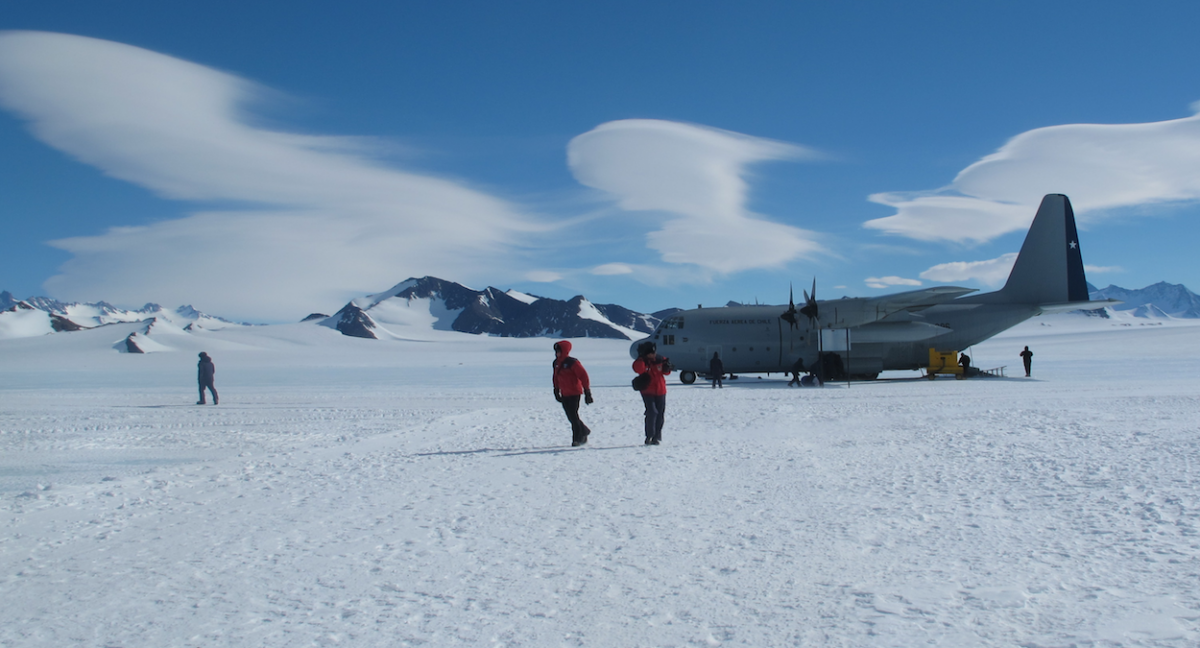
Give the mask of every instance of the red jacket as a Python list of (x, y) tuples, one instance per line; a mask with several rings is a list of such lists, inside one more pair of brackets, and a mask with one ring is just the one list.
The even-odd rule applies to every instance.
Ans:
[(649, 385), (641, 391), (642, 394), (653, 395), (665, 395), (667, 392), (666, 382), (664, 376), (668, 375), (672, 372), (662, 370), (663, 366), (660, 361), (665, 360), (664, 356), (654, 355), (658, 361), (647, 363), (641, 356), (634, 361), (632, 367), (634, 372), (640, 374), (649, 372), (651, 379)]
[(580, 396), (590, 389), (590, 382), (588, 374), (581, 363), (576, 359), (569, 356), (572, 346), (569, 341), (564, 340), (556, 343), (556, 358), (553, 363), (553, 372), (552, 379), (554, 388), (558, 390), (562, 396)]

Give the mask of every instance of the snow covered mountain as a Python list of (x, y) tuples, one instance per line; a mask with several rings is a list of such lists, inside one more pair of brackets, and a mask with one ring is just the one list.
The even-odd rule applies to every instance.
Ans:
[(91, 328), (118, 323), (145, 322), (148, 329), (157, 322), (162, 329), (166, 325), (182, 331), (217, 330), (233, 326), (250, 326), (203, 313), (186, 304), (170, 311), (157, 304), (146, 304), (143, 308), (135, 310), (120, 309), (103, 301), (92, 303), (61, 302), (47, 297), (34, 297), (24, 300), (16, 300), (10, 292), (0, 292), (0, 339), (26, 337)]
[[(490, 287), (480, 292), (433, 276), (403, 281), (387, 291), (354, 299), (331, 317), (317, 312), (303, 319), (336, 329), (346, 335), (365, 338), (424, 339), (434, 332), (457, 332), (506, 337), (589, 337), (633, 340), (651, 332), (661, 319), (612, 304), (593, 304), (581, 295), (565, 301)], [(160, 350), (153, 337), (166, 331), (173, 335), (245, 325), (205, 314), (187, 305), (171, 311), (153, 303), (136, 310), (121, 309), (102, 301), (93, 303), (66, 303), (40, 296), (18, 301), (8, 291), (0, 292), (0, 339), (36, 336), (121, 323), (143, 323), (140, 328), (115, 346), (118, 350), (136, 353)]]
[(61, 316), (38, 309), (26, 302), (17, 301), (0, 312), (0, 339), (40, 336), (52, 333), (74, 331), (85, 328)]
[(1193, 319), (1200, 318), (1200, 296), (1192, 292), (1181, 284), (1170, 284), (1163, 281), (1137, 290), (1130, 290), (1113, 285), (1100, 289), (1088, 284), (1090, 299), (1120, 299), (1123, 303), (1112, 308), (1117, 311), (1132, 311), (1136, 317), (1159, 319), (1166, 317)]
[(581, 295), (565, 301), (490, 287), (481, 291), (473, 290), (460, 284), (433, 277), (409, 278), (384, 292), (354, 299), (334, 315), (319, 322), (350, 336), (369, 338), (393, 337), (406, 338), (416, 331), (428, 330), (449, 331), (505, 337), (591, 337), (621, 339), (636, 339), (652, 331), (660, 320), (654, 316), (636, 312), (617, 305), (592, 303)]

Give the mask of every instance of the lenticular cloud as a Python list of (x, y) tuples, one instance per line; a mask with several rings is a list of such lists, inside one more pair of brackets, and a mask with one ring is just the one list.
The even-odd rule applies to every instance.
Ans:
[(1007, 279), (1018, 255), (1017, 253), (1009, 253), (997, 258), (983, 261), (967, 262), (952, 262), (936, 265), (921, 273), (921, 278), (934, 282), (947, 283), (966, 281), (978, 281), (987, 285), (996, 286), (1003, 284)]
[(1143, 124), (1072, 124), (1035, 129), (1014, 137), (998, 150), (961, 171), (950, 186), (935, 191), (914, 193), (881, 193), (872, 195), (869, 200), (896, 208), (895, 215), (866, 222), (866, 227), (916, 239), (980, 242), (1028, 227), (1042, 197), (1050, 192), (1069, 195), (1077, 216), (1086, 223), (1087, 213), (1139, 205), (1200, 200), (1200, 114), (1181, 119)]
[(85, 163), (171, 199), (235, 201), (258, 208), (205, 213), (143, 227), (118, 228), (98, 236), (68, 238), (52, 244), (75, 255), (46, 286), (65, 299), (104, 293), (110, 300), (134, 302), (151, 298), (168, 302), (194, 301), (225, 313), (264, 318), (292, 318), (304, 303), (338, 300), (376, 284), (412, 274), (436, 273), (466, 278), (479, 267), (510, 267), (520, 237), (539, 228), (505, 201), (454, 182), (391, 168), (358, 153), (348, 139), (277, 132), (254, 125), (247, 110), (268, 91), (234, 75), (127, 45), (77, 36), (32, 32), (0, 32), (0, 104), (25, 118), (37, 138)]
[(610, 194), (623, 210), (667, 212), (674, 217), (648, 236), (648, 243), (668, 263), (693, 264), (723, 273), (779, 266), (795, 258), (809, 256), (821, 249), (809, 231), (770, 221), (747, 210), (747, 166), (757, 162), (794, 158), (816, 158), (815, 152), (798, 146), (746, 136), (732, 132), (669, 121), (633, 119), (606, 123), (573, 139), (568, 146), (568, 163), (578, 182)]

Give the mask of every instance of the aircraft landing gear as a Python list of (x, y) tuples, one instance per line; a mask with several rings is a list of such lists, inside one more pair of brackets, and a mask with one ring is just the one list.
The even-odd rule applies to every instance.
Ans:
[(694, 371), (685, 370), (680, 372), (679, 376), (680, 380), (683, 384), (690, 385), (696, 382), (697, 376)]

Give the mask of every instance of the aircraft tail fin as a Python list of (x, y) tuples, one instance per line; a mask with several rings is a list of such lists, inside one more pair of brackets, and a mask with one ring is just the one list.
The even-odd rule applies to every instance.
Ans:
[(1061, 194), (1048, 194), (1043, 199), (1004, 287), (999, 292), (1007, 302), (1035, 304), (1060, 304), (1089, 301), (1089, 296), (1073, 210), (1068, 197)]

